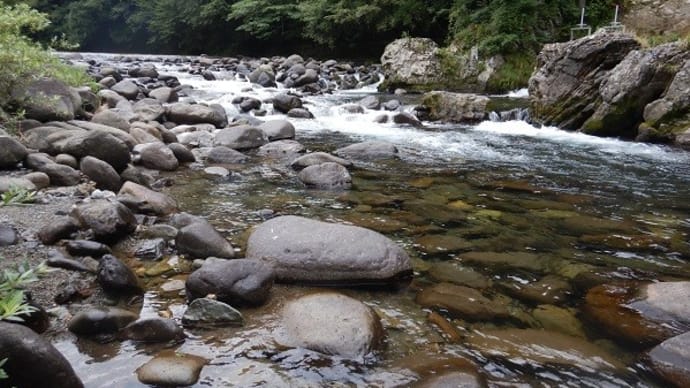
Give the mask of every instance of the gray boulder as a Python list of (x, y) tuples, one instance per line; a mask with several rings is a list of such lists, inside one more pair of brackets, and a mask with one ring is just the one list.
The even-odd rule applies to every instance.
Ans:
[(274, 273), (272, 268), (265, 263), (259, 261), (244, 259), (229, 260), (215, 259), (208, 259), (200, 268), (189, 276), (186, 282), (187, 297), (191, 300), (205, 297), (210, 294), (214, 294), (219, 301), (233, 305), (261, 305), (266, 302), (274, 282)]
[(90, 156), (85, 156), (80, 162), (80, 170), (90, 179), (95, 182), (98, 188), (115, 192), (122, 186), (122, 182), (120, 176), (110, 164), (94, 157)]
[(249, 158), (248, 156), (238, 151), (228, 147), (224, 146), (217, 146), (212, 148), (209, 152), (207, 156), (207, 163), (232, 164), (245, 163)]
[(175, 171), (179, 166), (179, 161), (171, 149), (161, 141), (136, 145), (133, 152), (139, 155), (138, 162), (145, 167), (150, 169), (166, 171)]
[(370, 307), (355, 299), (341, 294), (329, 292), (323, 292), (305, 296), (288, 302), (281, 312), (281, 327), (276, 334), (276, 342), (283, 346), (294, 348), (303, 348), (326, 354), (357, 360), (361, 360), (379, 347), (382, 343), (384, 333), (379, 317)]
[(411, 90), (428, 90), (429, 85), (438, 84), (442, 79), (442, 71), (440, 51), (439, 47), (433, 40), (426, 38), (402, 38), (394, 41), (387, 45), (381, 58), (382, 69), (386, 79), (386, 89), (404, 88)]
[(150, 64), (148, 64), (141, 66), (135, 66), (128, 69), (128, 73), (130, 77), (141, 78), (143, 77), (148, 78), (154, 78), (152, 79), (158, 78), (159, 74), (155, 66)]
[(306, 69), (304, 73), (297, 78), (294, 82), (293, 87), (301, 87), (310, 84), (318, 82), (319, 78), (318, 72), (313, 69)]
[(129, 131), (130, 127), (130, 123), (126, 114), (124, 114), (116, 108), (112, 109), (103, 109), (96, 113), (92, 118), (91, 122), (108, 126), (120, 129), (124, 131)]
[(15, 168), (19, 162), (23, 161), (28, 154), (28, 150), (20, 142), (13, 138), (6, 136), (0, 136), (0, 169)]
[(287, 116), (292, 118), (313, 119), (314, 115), (308, 110), (304, 108), (294, 108), (287, 112)]
[(196, 157), (194, 155), (191, 150), (181, 143), (174, 142), (167, 145), (172, 151), (175, 157), (177, 158), (179, 163), (192, 163), (196, 161)]
[(283, 159), (291, 159), (300, 153), (304, 152), (305, 148), (302, 144), (294, 140), (277, 140), (269, 143), (259, 148), (257, 155), (270, 158)]
[(46, 382), (50, 382), (50, 387), (61, 388), (82, 388), (83, 384), (69, 363), (59, 351), (47, 340), (25, 326), (0, 321), (0, 359), (8, 359), (2, 368), (10, 378), (2, 382), (9, 387), (37, 388), (46, 386)]
[(438, 91), (434, 91), (425, 94), (422, 99), (422, 105), (423, 109), (427, 115), (427, 119), (431, 121), (439, 121), (455, 123), (476, 123), (484, 120), (487, 113), (486, 109), (490, 100), (487, 96), (483, 96), (472, 94), (466, 94)]
[(300, 98), (298, 97), (286, 94), (279, 94), (273, 98), (273, 105), (274, 109), (282, 113), (286, 114), (291, 110), (297, 108), (301, 108), (303, 104)]
[(367, 96), (360, 100), (358, 104), (363, 107), (367, 109), (374, 110), (379, 110), (381, 107), (381, 102), (379, 97), (377, 96)]
[(119, 94), (129, 100), (135, 100), (140, 92), (139, 88), (133, 81), (129, 80), (122, 80), (116, 84), (111, 87), (111, 90)]
[(360, 227), (322, 222), (294, 216), (284, 216), (269, 220), (255, 228), (247, 243), (246, 257), (264, 261), (274, 266), (278, 281), (330, 285), (381, 285), (408, 281), (412, 272), (410, 260), (405, 251), (388, 238), (376, 232)]
[(98, 92), (97, 95), (106, 106), (111, 109), (117, 106), (119, 102), (123, 101), (127, 101), (127, 99), (113, 90), (103, 89)]
[(119, 239), (131, 233), (136, 229), (137, 221), (132, 212), (124, 205), (119, 202), (111, 202), (107, 200), (95, 200), (77, 207), (74, 211), (75, 216), (84, 228), (90, 228), (94, 232), (96, 239), (103, 241), (110, 241)]
[(340, 157), (352, 160), (365, 161), (372, 161), (384, 159), (398, 158), (398, 149), (392, 144), (380, 141), (370, 141), (354, 144), (334, 151), (334, 154)]
[(47, 163), (36, 168), (37, 171), (44, 173), (49, 176), (51, 184), (58, 186), (72, 186), (76, 185), (80, 182), (81, 176), (78, 171), (69, 166), (55, 163)]
[(16, 89), (12, 92), (12, 98), (19, 107), (25, 111), (25, 118), (30, 119), (34, 119), (42, 122), (55, 121), (65, 121), (74, 119), (76, 109), (82, 105), (78, 93), (73, 93), (70, 88), (60, 81), (48, 78), (42, 78), (33, 81)]
[(258, 129), (264, 132), (267, 136), (269, 141), (273, 141), (287, 139), (295, 139), (295, 128), (289, 121), (285, 120), (271, 120), (259, 125)]
[(175, 239), (178, 251), (182, 254), (188, 255), (194, 258), (199, 258), (204, 259), (210, 257), (229, 258), (234, 258), (235, 254), (234, 249), (230, 243), (207, 221), (202, 219), (195, 219), (194, 221), (180, 228), (179, 232)]
[(15, 228), (11, 225), (3, 224), (5, 225), (0, 225), (0, 247), (4, 247), (14, 245), (19, 241), (19, 236)]
[(204, 105), (180, 103), (174, 103), (167, 107), (167, 117), (169, 120), (178, 124), (196, 124), (209, 123), (218, 128), (224, 128), (228, 123), (227, 115), (222, 107), (220, 109)]
[(156, 99), (152, 98), (145, 98), (138, 101), (133, 105), (133, 111), (139, 120), (146, 121), (159, 121), (165, 113), (165, 109), (160, 101)]
[(163, 342), (176, 341), (184, 339), (185, 335), (182, 328), (172, 319), (167, 319), (156, 317), (137, 320), (131, 323), (126, 326), (119, 331), (118, 337), (138, 342), (151, 343), (158, 343)]
[(651, 350), (646, 358), (654, 371), (670, 384), (675, 386), (682, 387), (690, 386), (690, 332), (672, 338), (665, 341)]
[(201, 371), (207, 360), (201, 357), (178, 352), (167, 351), (154, 357), (136, 370), (138, 380), (143, 384), (148, 386), (165, 387), (185, 387), (195, 385), (199, 379)]
[(300, 171), (298, 175), (299, 179), (307, 186), (323, 189), (348, 189), (351, 187), (352, 179), (347, 169), (341, 164), (330, 162), (309, 166)]
[(275, 77), (276, 78), (272, 67), (268, 65), (261, 65), (251, 73), (248, 78), (253, 83), (258, 84), (264, 87), (276, 87)]
[(143, 290), (134, 272), (124, 263), (119, 259), (109, 254), (105, 254), (99, 261), (97, 272), (97, 280), (104, 290), (108, 292), (130, 294), (141, 294)]
[(168, 87), (159, 87), (149, 92), (149, 97), (157, 100), (162, 103), (170, 103), (178, 101), (178, 95), (176, 91), (172, 88)]
[(240, 312), (227, 304), (213, 299), (205, 298), (199, 298), (192, 301), (182, 317), (182, 324), (188, 327), (199, 328), (209, 328), (229, 326), (244, 326), (244, 318)]
[(119, 201), (137, 213), (148, 214), (163, 216), (171, 214), (177, 211), (177, 203), (173, 198), (166, 194), (155, 191), (133, 182), (126, 182), (121, 188), (117, 197)]
[(267, 143), (268, 139), (265, 133), (261, 130), (251, 126), (242, 125), (225, 129), (224, 129), (215, 134), (214, 145), (219, 146), (223, 146), (234, 149), (239, 150), (258, 148)]
[(297, 170), (300, 170), (310, 166), (317, 165), (330, 162), (339, 164), (345, 167), (352, 167), (353, 164), (349, 161), (332, 155), (324, 152), (314, 152), (305, 155), (295, 160), (291, 163), (291, 167)]
[(100, 130), (96, 130), (77, 134), (66, 139), (65, 143), (60, 147), (60, 151), (74, 156), (80, 158), (87, 156), (91, 156), (104, 161), (111, 165), (116, 171), (121, 172), (126, 168), (131, 159), (130, 150), (129, 146), (122, 140), (108, 132)]

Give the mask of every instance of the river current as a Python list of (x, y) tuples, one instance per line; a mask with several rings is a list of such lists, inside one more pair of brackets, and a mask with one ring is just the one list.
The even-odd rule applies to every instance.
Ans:
[[(290, 214), (363, 226), (383, 233), (403, 246), (414, 261), (415, 281), (404, 290), (338, 290), (371, 305), (381, 316), (387, 333), (386, 346), (376, 358), (360, 364), (303, 351), (278, 349), (271, 339), (280, 305), (285, 301), (310, 291), (307, 287), (278, 285), (266, 307), (242, 310), (247, 326), (189, 333), (189, 338), (172, 350), (201, 356), (209, 360), (196, 387), (248, 386), (403, 386), (413, 383), (422, 372), (457, 358), (470, 359), (490, 386), (663, 386), (640, 361), (645, 349), (634, 349), (611, 338), (587, 320), (581, 308), (594, 273), (600, 282), (626, 280), (690, 279), (690, 243), (690, 152), (663, 146), (594, 137), (547, 127), (536, 128), (523, 121), (485, 122), (472, 126), (425, 123), (425, 128), (373, 123), (381, 111), (352, 114), (342, 107), (374, 93), (384, 101), (399, 97), (409, 112), (418, 97), (377, 94), (375, 87), (303, 98), (316, 119), (292, 119), (299, 141), (311, 151), (330, 151), (359, 141), (380, 140), (395, 144), (400, 149), (400, 161), (359, 165), (352, 171), (353, 189), (339, 192), (305, 189), (285, 162), (265, 160), (251, 153), (251, 162), (240, 166), (224, 166), (232, 171), (231, 179), (210, 178), (199, 164), (170, 174), (175, 183), (166, 190), (176, 198), (182, 210), (206, 217), (242, 251), (251, 227), (262, 222), (268, 214)], [(56, 339), (56, 347), (66, 355), (87, 387), (139, 387), (134, 370), (165, 347), (115, 342), (102, 343), (65, 336)], [(513, 320), (464, 319), (439, 311), (463, 338), (455, 341), (428, 319), (431, 311), (415, 302), (418, 291), (443, 281), (476, 289), (510, 308)], [(284, 89), (259, 87), (222, 72), (214, 73), (219, 80), (209, 81), (185, 71), (186, 65), (165, 63), (158, 57), (136, 56), (156, 65), (161, 73), (177, 76), (182, 84), (193, 86), (189, 99), (224, 105), (230, 117), (240, 113), (231, 101), (238, 96), (252, 96), (264, 101)], [(168, 262), (172, 270), (148, 278), (148, 289), (141, 312), (180, 318), (185, 308), (183, 296), (166, 293), (159, 286), (187, 275), (173, 257)], [(536, 342), (532, 353), (517, 348), (532, 341), (498, 349), (477, 338), (479, 332), (546, 328), (573, 338), (560, 347)], [(595, 346), (621, 363), (614, 368), (591, 367), (588, 353), (577, 350), (582, 343)], [(86, 59), (117, 63), (113, 55), (83, 54)], [(520, 260), (504, 260), (505, 256), (467, 255), (486, 252), (516, 255)], [(525, 285), (542, 284), (546, 291), (536, 297)], [(524, 99), (524, 92), (495, 99)], [(285, 117), (268, 111), (261, 120)], [(143, 263), (147, 269), (157, 264)]]

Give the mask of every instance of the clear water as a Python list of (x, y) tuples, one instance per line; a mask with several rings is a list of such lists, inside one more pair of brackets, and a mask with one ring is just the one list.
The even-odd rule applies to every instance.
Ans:
[[(386, 346), (373, 362), (363, 365), (299, 350), (283, 351), (271, 340), (281, 302), (310, 291), (306, 288), (277, 286), (268, 305), (242, 311), (248, 323), (245, 327), (188, 333), (191, 337), (174, 349), (210, 359), (197, 386), (401, 386), (414, 382), (416, 374), (400, 360), (422, 353), (438, 359), (462, 357), (473, 361), (491, 386), (662, 386), (638, 360), (643, 350), (631, 350), (617, 344), (582, 318), (583, 291), (578, 288), (577, 273), (596, 273), (611, 279), (689, 279), (690, 185), (690, 154), (673, 148), (593, 137), (546, 127), (538, 129), (523, 122), (484, 122), (475, 126), (426, 124), (424, 129), (372, 122), (380, 111), (347, 115), (340, 106), (376, 92), (373, 88), (305, 98), (316, 120), (291, 120), (297, 128), (297, 139), (311, 150), (328, 151), (363, 140), (385, 140), (400, 147), (400, 161), (363, 165), (352, 171), (354, 188), (343, 193), (306, 190), (286, 164), (254, 156), (249, 164), (230, 167), (234, 174), (230, 181), (213, 180), (194, 168), (174, 173), (176, 184), (169, 189), (184, 210), (207, 217), (242, 250), (250, 228), (262, 221), (261, 212), (268, 209), (279, 215), (291, 214), (376, 228), (404, 246), (415, 263), (415, 280), (409, 288), (398, 291), (340, 289), (377, 309), (387, 330)], [(529, 358), (498, 356), (470, 342), (471, 334), (495, 329), (542, 328), (534, 315), (536, 304), (509, 292), (512, 285), (530, 283), (551, 274), (572, 287), (565, 300), (556, 303), (582, 325), (582, 335), (575, 341), (596, 345), (621, 362), (616, 368), (592, 368), (566, 345), (557, 351), (572, 358), (568, 365)], [(429, 311), (414, 302), (417, 292), (438, 282), (432, 275), (434, 266), (446, 263), (473, 270), (491, 283), (482, 293), (507, 300), (519, 322), (491, 321), (468, 322), (441, 312), (460, 332), (464, 340), (453, 342), (427, 319)], [(145, 346), (115, 342), (101, 344), (67, 335), (55, 341), (89, 387), (118, 387), (139, 386), (133, 371), (164, 346)], [(178, 76), (182, 83), (195, 86), (190, 96), (198, 101), (223, 104), (230, 116), (239, 112), (230, 102), (238, 94), (266, 99), (279, 90), (258, 88), (219, 72), (220, 81), (207, 81), (184, 72), (182, 66), (166, 66), (149, 57), (164, 72)], [(179, 318), (185, 309), (180, 296), (160, 295), (156, 286), (166, 279), (152, 278), (143, 309), (146, 314), (164, 313)], [(467, 252), (528, 252), (539, 258), (527, 263), (465, 262), (458, 255)], [(468, 244), (460, 249), (426, 242), (440, 236), (459, 239)], [(100, 61), (110, 58), (94, 54)]]

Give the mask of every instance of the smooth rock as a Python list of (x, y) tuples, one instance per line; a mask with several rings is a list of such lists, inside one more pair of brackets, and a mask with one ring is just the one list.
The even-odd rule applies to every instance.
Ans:
[(56, 388), (82, 388), (83, 384), (68, 361), (64, 357), (49, 341), (25, 326), (0, 321), (0, 360), (8, 359), (2, 368), (10, 378), (2, 381), (3, 386), (27, 388), (41, 388), (46, 386), (46, 382), (50, 382), (50, 386)]
[(220, 109), (209, 106), (197, 104), (192, 105), (184, 103), (174, 103), (167, 107), (167, 115), (168, 119), (178, 124), (200, 124), (207, 123), (212, 124), (218, 128), (223, 128), (228, 124), (227, 115), (222, 107)]
[(167, 87), (159, 87), (149, 92), (149, 97), (157, 100), (162, 103), (169, 103), (178, 101), (178, 97), (177, 93), (173, 88)]
[(295, 118), (308, 119), (312, 119), (315, 117), (314, 116), (310, 111), (305, 108), (292, 108), (287, 114), (288, 117)]
[(482, 274), (470, 268), (447, 262), (437, 262), (432, 265), (428, 272), (428, 275), (437, 282), (442, 282), (451, 283), (476, 289), (483, 289), (487, 288), (492, 284), (491, 280)]
[(153, 318), (140, 319), (129, 324), (120, 330), (118, 334), (120, 338), (128, 339), (137, 342), (154, 343), (174, 341), (184, 339), (185, 335), (182, 328), (174, 320), (155, 317)]
[(98, 188), (115, 192), (119, 190), (122, 185), (120, 176), (112, 166), (106, 162), (90, 156), (85, 156), (80, 162), (80, 170), (90, 179), (95, 182)]
[(23, 161), (28, 154), (28, 151), (25, 146), (15, 139), (7, 136), (0, 136), (0, 169), (8, 169), (15, 168), (19, 162)]
[(55, 219), (49, 224), (45, 225), (37, 232), (37, 236), (42, 243), (46, 245), (51, 245), (62, 239), (69, 238), (71, 235), (79, 230), (79, 224), (71, 217), (60, 217)]
[(180, 228), (175, 240), (179, 253), (191, 256), (193, 258), (203, 258), (211, 257), (226, 258), (230, 259), (235, 257), (234, 249), (230, 242), (227, 240), (207, 221), (200, 219)]
[(438, 91), (434, 91), (425, 94), (422, 99), (422, 105), (427, 115), (425, 118), (431, 121), (439, 121), (455, 123), (476, 123), (481, 121), (485, 118), (487, 106), (490, 101), (489, 97), (472, 94), (466, 94)]
[(241, 150), (258, 148), (267, 143), (268, 143), (268, 138), (264, 132), (257, 128), (246, 125), (240, 125), (240, 126), (224, 129), (215, 134), (214, 143), (215, 146), (223, 146), (237, 150)]
[(194, 385), (199, 380), (199, 376), (203, 367), (208, 361), (202, 357), (171, 351), (164, 351), (140, 367), (136, 371), (138, 380), (142, 383), (153, 386), (172, 387), (181, 387)]
[(19, 237), (17, 232), (12, 225), (2, 224), (4, 225), (0, 225), (0, 247), (4, 247), (14, 245), (19, 241)]
[(192, 163), (196, 161), (196, 158), (189, 148), (180, 143), (174, 142), (167, 145), (172, 151), (174, 155), (177, 159), (179, 163)]
[(244, 318), (240, 312), (227, 304), (213, 299), (205, 298), (199, 298), (192, 301), (182, 317), (182, 322), (184, 326), (196, 328), (209, 328), (231, 326), (244, 326)]
[(382, 342), (384, 333), (379, 317), (371, 308), (357, 300), (341, 294), (325, 292), (305, 296), (288, 302), (281, 312), (281, 328), (276, 335), (276, 341), (283, 346), (303, 348), (330, 355), (353, 359), (362, 359), (380, 346)]
[(226, 164), (236, 164), (245, 163), (249, 158), (248, 156), (238, 151), (228, 147), (224, 146), (214, 146), (209, 152), (207, 156), (207, 162), (211, 163)]
[(333, 153), (340, 157), (352, 160), (367, 161), (372, 161), (384, 159), (398, 158), (398, 149), (392, 144), (386, 142), (376, 141), (367, 141), (369, 142), (357, 143), (337, 150)]
[(124, 205), (119, 202), (104, 200), (96, 200), (91, 202), (77, 207), (74, 211), (76, 217), (84, 228), (88, 228), (92, 229), (97, 240), (104, 241), (111, 241), (116, 240), (130, 234), (136, 229), (137, 221), (132, 212)]
[(147, 122), (150, 121), (156, 121), (160, 120), (165, 113), (165, 109), (161, 103), (157, 99), (151, 98), (145, 98), (138, 101), (133, 105), (133, 113), (137, 116), (139, 120)]
[(100, 259), (97, 272), (97, 279), (99, 283), (105, 291), (116, 293), (133, 294), (138, 294), (144, 292), (137, 277), (129, 267), (118, 258), (107, 253)]
[(417, 294), (416, 301), (420, 306), (447, 310), (450, 315), (471, 321), (490, 321), (500, 319), (509, 319), (511, 316), (507, 306), (498, 301), (487, 298), (478, 291), (467, 287), (446, 283), (439, 283), (425, 289)]
[(282, 159), (280, 158), (291, 159), (303, 152), (304, 152), (305, 148), (302, 144), (294, 140), (279, 140), (268, 143), (259, 148), (257, 155), (271, 158)]
[(89, 307), (78, 312), (70, 321), (68, 325), (69, 330), (74, 333), (80, 335), (93, 335), (111, 333), (116, 332), (138, 318), (137, 314), (122, 309), (111, 307)]
[(116, 108), (112, 109), (104, 109), (98, 112), (92, 117), (91, 122), (101, 124), (120, 129), (125, 131), (129, 131), (131, 126), (130, 124), (128, 115), (124, 113)]
[(140, 157), (139, 162), (144, 167), (155, 170), (168, 171), (175, 171), (179, 166), (179, 162), (173, 151), (168, 146), (161, 142), (152, 142), (135, 146), (134, 152), (139, 154)]
[(212, 294), (220, 301), (232, 305), (260, 305), (266, 302), (274, 281), (274, 272), (270, 266), (260, 261), (245, 259), (226, 260), (220, 259), (207, 259), (203, 265), (189, 276), (186, 282), (187, 296), (191, 301)]
[(347, 169), (338, 163), (329, 162), (321, 164), (313, 165), (305, 168), (299, 172), (298, 177), (305, 185), (321, 189), (349, 189), (352, 183), (352, 179)]
[(287, 139), (295, 139), (295, 128), (289, 121), (285, 120), (272, 120), (264, 123), (258, 126), (258, 128), (265, 133), (269, 141), (273, 141)]
[(128, 181), (122, 187), (118, 193), (117, 199), (129, 208), (138, 213), (149, 214), (163, 216), (171, 214), (177, 211), (177, 203), (172, 197), (164, 193), (158, 192), (133, 182)]
[(82, 104), (77, 93), (73, 95), (69, 87), (59, 80), (48, 78), (40, 78), (33, 80), (29, 80), (28, 85), (23, 85), (19, 87), (11, 92), (13, 101), (19, 108), (24, 110), (24, 117), (28, 119), (34, 119), (43, 122), (72, 120), (75, 116), (75, 110)]
[(278, 94), (273, 99), (273, 105), (274, 109), (282, 113), (286, 114), (291, 110), (297, 108), (302, 108), (302, 101), (298, 97), (286, 94)]
[(321, 152), (314, 152), (303, 156), (295, 160), (291, 163), (291, 167), (297, 170), (300, 170), (310, 166), (317, 165), (330, 162), (339, 164), (345, 167), (352, 167), (352, 163), (349, 161), (332, 155), (327, 153)]
[(115, 84), (110, 89), (121, 95), (129, 100), (135, 100), (140, 92), (140, 91), (137, 85), (133, 81), (129, 80), (123, 80)]
[(376, 232), (355, 226), (327, 223), (294, 216), (284, 216), (271, 219), (256, 227), (247, 241), (246, 257), (265, 261), (275, 267), (278, 281), (332, 285), (385, 285), (408, 281), (412, 271), (411, 263), (405, 251), (388, 238)]
[(77, 256), (89, 256), (93, 257), (98, 258), (106, 254), (112, 254), (111, 249), (106, 245), (98, 242), (86, 240), (70, 240), (65, 243), (65, 247), (69, 254)]

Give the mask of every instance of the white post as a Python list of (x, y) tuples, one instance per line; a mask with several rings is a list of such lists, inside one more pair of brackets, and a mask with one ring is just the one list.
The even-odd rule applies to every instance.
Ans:
[(618, 22), (619, 6), (620, 5), (616, 5), (615, 12), (614, 20), (614, 24), (617, 24)]
[(580, 27), (584, 27), (585, 23), (584, 25), (585, 8), (583, 7), (581, 11), (581, 18)]

